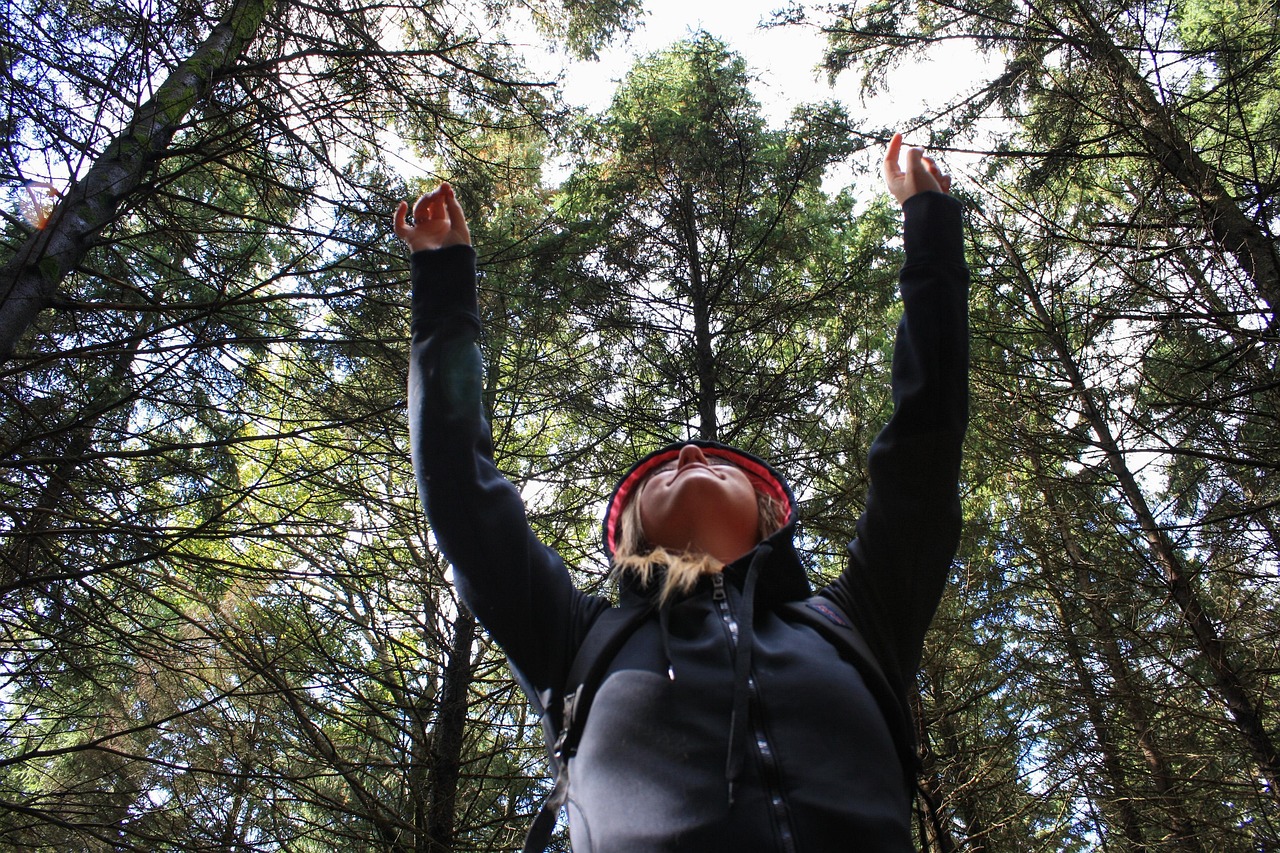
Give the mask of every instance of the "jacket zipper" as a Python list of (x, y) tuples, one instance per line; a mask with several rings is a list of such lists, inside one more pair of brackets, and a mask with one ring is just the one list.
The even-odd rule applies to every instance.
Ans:
[[(757, 712), (748, 716), (754, 719), (752, 739), (762, 765), (766, 792), (774, 815), (784, 853), (797, 853), (788, 809), (781, 791), (780, 776), (775, 753), (764, 729), (754, 674), (748, 672), (749, 706)], [(735, 652), (739, 638), (739, 627), (728, 598), (723, 573), (715, 573), (713, 577), (713, 598), (728, 634), (731, 652)]]

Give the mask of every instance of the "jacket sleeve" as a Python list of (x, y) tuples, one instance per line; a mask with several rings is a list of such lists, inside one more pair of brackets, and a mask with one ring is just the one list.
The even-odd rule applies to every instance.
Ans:
[(968, 271), (964, 261), (961, 205), (954, 198), (935, 191), (911, 196), (903, 206), (905, 260), (899, 276), (904, 315), (899, 323), (892, 364), (893, 415), (869, 448), (868, 463), (870, 485), (855, 539), (848, 545), (848, 569), (823, 593), (833, 598), (854, 619), (872, 647), (896, 690), (903, 696), (918, 667), (926, 631), (939, 603), (960, 537), (961, 516), (958, 486), (962, 444), (968, 421)]
[(607, 603), (585, 595), (575, 588), (560, 557), (536, 538), (528, 526), (522, 496), (494, 465), (491, 430), (482, 406), (483, 367), (477, 341), (481, 329), (475, 279), (476, 255), (470, 246), (452, 246), (440, 250), (416, 252), (412, 257), (412, 343), (408, 394), (411, 448), (418, 489), (436, 542), (453, 567), (454, 581), (463, 601), (508, 655), (519, 676), (537, 693), (560, 687), (583, 628)]

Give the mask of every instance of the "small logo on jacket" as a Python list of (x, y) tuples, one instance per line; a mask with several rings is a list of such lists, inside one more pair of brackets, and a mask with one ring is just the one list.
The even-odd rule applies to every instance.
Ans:
[(808, 607), (821, 614), (831, 622), (843, 628), (851, 628), (851, 625), (842, 614), (837, 611), (834, 607), (820, 600), (814, 599), (810, 599), (806, 603)]

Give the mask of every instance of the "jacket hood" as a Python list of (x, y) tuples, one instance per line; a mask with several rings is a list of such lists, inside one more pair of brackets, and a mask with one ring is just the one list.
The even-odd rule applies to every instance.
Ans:
[(765, 461), (746, 451), (713, 441), (689, 440), (672, 443), (645, 456), (633, 465), (619, 481), (608, 501), (603, 522), (603, 544), (607, 558), (612, 560), (616, 545), (620, 537), (621, 519), (624, 511), (640, 486), (653, 470), (678, 456), (684, 446), (695, 445), (708, 454), (727, 459), (743, 469), (757, 490), (768, 495), (784, 507), (786, 522), (784, 527), (793, 526), (797, 516), (796, 502), (793, 493), (784, 478)]

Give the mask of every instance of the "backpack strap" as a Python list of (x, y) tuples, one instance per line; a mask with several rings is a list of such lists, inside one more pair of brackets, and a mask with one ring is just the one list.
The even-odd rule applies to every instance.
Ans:
[(921, 762), (917, 748), (914, 717), (904, 701), (893, 688), (878, 660), (865, 639), (849, 617), (831, 599), (821, 595), (815, 595), (806, 600), (790, 602), (783, 605), (783, 610), (792, 615), (795, 620), (809, 625), (837, 648), (843, 658), (850, 662), (858, 671), (880, 709), (888, 727), (901, 764), (909, 796), (914, 795)]
[(624, 643), (653, 611), (652, 607), (637, 606), (624, 608), (612, 607), (601, 612), (589, 629), (570, 666), (562, 701), (549, 701), (543, 721), (549, 747), (551, 769), (554, 775), (554, 786), (530, 826), (522, 849), (523, 853), (542, 853), (549, 844), (558, 814), (567, 800), (569, 788), (569, 761), (575, 755), (582, 736), (591, 703), (608, 667)]

